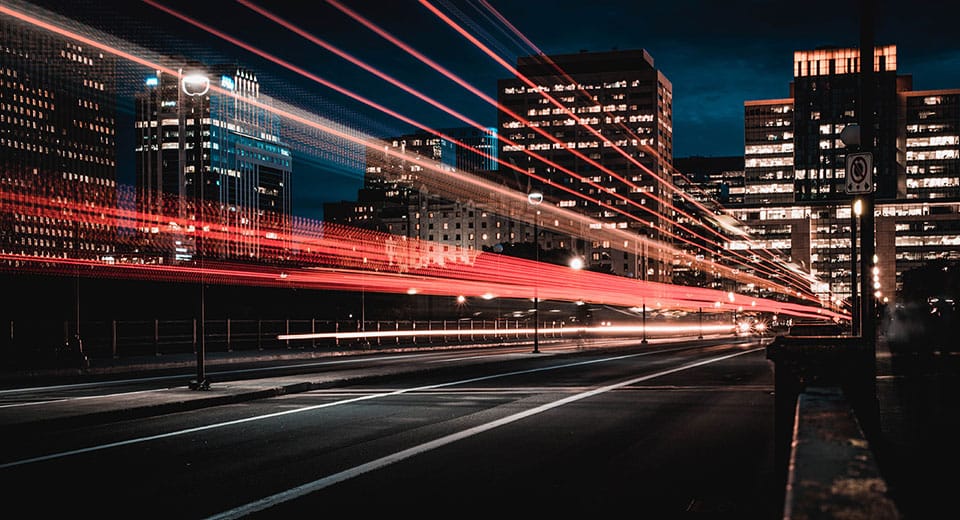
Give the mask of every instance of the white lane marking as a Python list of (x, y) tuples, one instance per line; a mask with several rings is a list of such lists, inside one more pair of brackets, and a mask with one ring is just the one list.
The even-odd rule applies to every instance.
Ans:
[[(238, 374), (253, 372), (264, 372), (296, 368), (364, 362), (390, 360), (402, 360), (433, 355), (433, 352), (423, 354), (401, 354), (390, 356), (362, 357), (305, 363), (296, 363), (267, 367), (244, 369), (224, 370), (207, 372), (210, 376)], [(185, 377), (190, 377), (189, 373), (164, 376), (155, 376), (135, 379), (109, 380), (97, 382), (56, 385), (37, 387), (30, 387), (0, 390), (0, 396), (31, 392), (57, 390), (70, 390), (101, 387), (106, 386), (114, 386), (124, 384), (171, 380), (181, 380)]]
[(84, 396), (52, 399), (44, 401), (37, 401), (0, 405), (0, 408), (5, 408), (36, 405), (43, 405), (60, 402), (86, 400), (116, 397), (130, 396), (130, 395), (154, 392), (156, 390), (141, 390), (139, 391), (123, 392), (111, 394), (101, 394), (90, 396)]
[(209, 517), (208, 520), (228, 520), (242, 517), (306, 495), (372, 471), (466, 438), (581, 400), (640, 382), (761, 350), (757, 348), (695, 362), (580, 393), (490, 422), (460, 431), (395, 453), (264, 498)]
[(645, 352), (578, 362), (496, 374), (463, 380), (372, 394), (349, 399), (305, 407), (286, 410), (279, 412), (208, 425), (155, 435), (131, 439), (95, 446), (51, 454), (0, 464), (0, 469), (18, 466), (97, 451), (184, 435), (203, 431), (304, 412), (367, 400), (457, 385), (498, 378), (603, 362), (648, 355), (656, 353), (667, 353), (691, 347), (678, 347), (680, 348)]

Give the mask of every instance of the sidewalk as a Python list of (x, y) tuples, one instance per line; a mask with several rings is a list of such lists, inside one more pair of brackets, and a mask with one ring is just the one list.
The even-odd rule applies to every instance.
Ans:
[[(340, 370), (316, 374), (304, 374), (248, 380), (219, 382), (214, 379), (209, 390), (192, 390), (187, 387), (187, 376), (182, 385), (172, 388), (128, 393), (101, 398), (77, 399), (42, 403), (43, 415), (38, 415), (35, 407), (29, 405), (0, 408), (0, 428), (9, 434), (26, 434), (51, 428), (69, 426), (84, 426), (247, 401), (366, 381), (399, 373), (426, 369), (414, 364), (395, 364), (384, 367)], [(125, 370), (142, 369), (145, 365), (125, 364)], [(208, 370), (223, 368), (222, 364), (208, 365)], [(294, 359), (308, 359), (321, 356), (302, 356)], [(243, 361), (254, 361), (251, 357)], [(112, 367), (118, 371), (122, 367)]]
[(880, 416), (881, 439), (873, 448), (882, 473), (904, 519), (942, 518), (956, 516), (956, 500), (954, 495), (960, 482), (957, 470), (960, 464), (960, 357), (955, 353), (932, 353), (920, 354), (904, 352), (893, 354), (882, 339), (878, 344), (877, 367), (877, 393)]
[[(463, 345), (451, 346), (378, 348), (367, 350), (339, 350), (287, 349), (268, 351), (240, 351), (210, 353), (205, 358), (205, 369), (212, 382), (209, 390), (191, 390), (187, 383), (196, 376), (186, 375), (196, 368), (196, 356), (192, 354), (155, 356), (104, 360), (98, 360), (82, 372), (83, 375), (142, 375), (159, 371), (170, 373), (177, 370), (184, 373), (183, 383), (173, 388), (116, 394), (101, 398), (77, 399), (0, 407), (0, 428), (7, 434), (24, 434), (65, 426), (84, 426), (228, 404), (375, 380), (402, 373), (411, 373), (439, 368), (437, 363), (420, 363), (416, 360), (378, 366), (233, 381), (216, 381), (215, 371), (228, 370), (239, 364), (286, 360), (314, 360), (394, 353), (462, 349)], [(59, 368), (20, 373), (0, 374), (0, 379), (8, 386), (45, 377), (79, 376), (82, 370)], [(472, 347), (495, 346), (509, 346), (512, 342), (498, 342), (494, 344), (477, 344)], [(475, 363), (483, 363), (484, 359), (478, 356)], [(517, 344), (530, 344), (525, 339)], [(552, 341), (541, 341), (542, 346)], [(593, 348), (604, 348), (601, 343)], [(42, 406), (42, 415), (37, 411)]]

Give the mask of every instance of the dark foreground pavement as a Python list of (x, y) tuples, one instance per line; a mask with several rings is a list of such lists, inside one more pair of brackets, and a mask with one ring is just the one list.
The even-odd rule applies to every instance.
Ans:
[(960, 374), (960, 355), (955, 352), (924, 352), (919, 349), (890, 347), (882, 339), (878, 345), (878, 365), (877, 394), (880, 413), (881, 439), (872, 446), (880, 468), (900, 512), (905, 519), (957, 518), (957, 498), (954, 494), (960, 487)]
[[(892, 498), (904, 519), (953, 518), (956, 508), (954, 493), (960, 481), (960, 355), (950, 352), (919, 352), (915, 349), (890, 348), (881, 337), (877, 357), (877, 397), (880, 414), (880, 437), (871, 446)], [(387, 377), (400, 371), (417, 370), (415, 366), (390, 365), (371, 373), (369, 369), (315, 374), (305, 374), (230, 382), (217, 382), (207, 391), (190, 390), (186, 385), (166, 389), (99, 399), (74, 400), (44, 405), (45, 415), (40, 417), (24, 413), (16, 407), (0, 408), (0, 429), (24, 433), (65, 424), (76, 425), (106, 422), (193, 409), (330, 387), (372, 377)], [(126, 360), (88, 370), (104, 374), (138, 373), (147, 370), (195, 367), (194, 357), (160, 357)], [(280, 354), (225, 354), (214, 356), (207, 362), (210, 370), (242, 362), (291, 358), (319, 357), (315, 352), (288, 352)], [(0, 374), (8, 389), (16, 374)]]

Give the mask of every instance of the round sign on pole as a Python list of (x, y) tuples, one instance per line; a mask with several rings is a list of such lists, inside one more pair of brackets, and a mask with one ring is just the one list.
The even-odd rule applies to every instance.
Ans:
[(867, 152), (848, 154), (846, 160), (846, 192), (849, 194), (859, 194), (872, 193), (874, 189), (873, 174), (873, 167), (872, 154)]

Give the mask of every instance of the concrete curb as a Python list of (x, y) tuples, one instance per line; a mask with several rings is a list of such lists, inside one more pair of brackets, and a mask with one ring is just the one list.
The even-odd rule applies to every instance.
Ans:
[(886, 483), (881, 475), (873, 453), (842, 390), (832, 386), (809, 387), (798, 395), (783, 517), (786, 520), (828, 519), (861, 520), (896, 520), (901, 518), (896, 506), (889, 496)]

